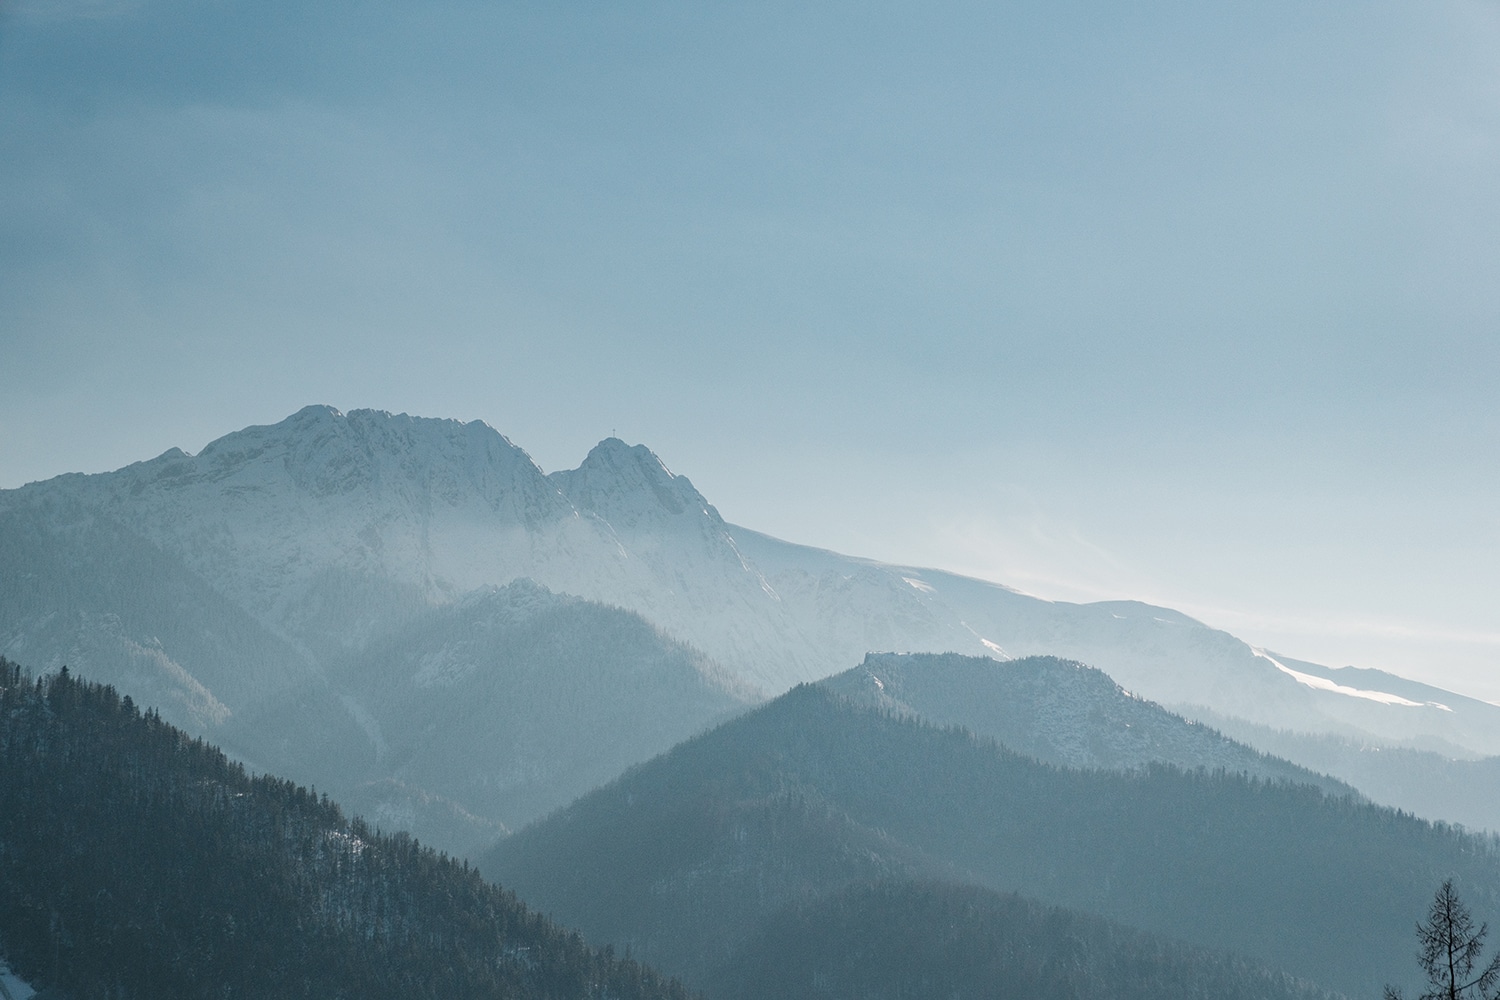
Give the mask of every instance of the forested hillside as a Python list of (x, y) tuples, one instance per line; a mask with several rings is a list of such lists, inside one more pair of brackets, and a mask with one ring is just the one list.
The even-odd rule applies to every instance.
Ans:
[(734, 955), (774, 912), (862, 880), (935, 876), (1029, 896), (1206, 947), (1227, 949), (1352, 996), (1377, 995), (1385, 982), (1403, 980), (1411, 951), (1411, 922), (1444, 877), (1455, 876), (1479, 913), (1500, 910), (1500, 844), (1307, 786), (1156, 766), (1139, 772), (1082, 771), (1045, 765), (969, 734), (857, 706), (818, 686), (804, 686), (661, 757), (499, 844), (482, 865), (526, 900), (583, 931), (596, 943), (612, 942), (696, 983)]
[(1166, 1000), (1170, 998), (1212, 997), (1216, 1000), (1326, 1000), (1330, 993), (1229, 955), (1184, 946), (1103, 920), (974, 887), (940, 883), (882, 882), (861, 884), (788, 908), (772, 916), (734, 957), (706, 978), (710, 995), (721, 1000), (893, 1000), (913, 997), (976, 998), (1002, 996), (1009, 1000)]
[(326, 797), (273, 777), (249, 777), (241, 767), (106, 688), (62, 675), (34, 680), (13, 664), (0, 659), (0, 948), (19, 975), (72, 1000), (139, 998), (347, 998), (351, 1000), (528, 997), (682, 998), (683, 990), (636, 964), (595, 952), (480, 877), (476, 871), (402, 836), (388, 837), (344, 816)]

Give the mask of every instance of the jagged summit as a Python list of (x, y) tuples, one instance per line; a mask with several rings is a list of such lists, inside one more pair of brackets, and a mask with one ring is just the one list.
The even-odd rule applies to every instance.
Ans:
[[(398, 507), (429, 516), (439, 510), (465, 510), (522, 522), (532, 531), (545, 522), (573, 516), (572, 507), (523, 450), (485, 422), (419, 417), (370, 409), (343, 412), (326, 405), (307, 406), (277, 424), (252, 426), (211, 441), (195, 457), (173, 448), (155, 460), (92, 479), (114, 479), (134, 497), (152, 493), (214, 492), (265, 497), (280, 495), (290, 502), (323, 504), (341, 496), (384, 507), (395, 500)], [(397, 515), (388, 511), (381, 521)]]
[(531, 504), (558, 506), (558, 498), (528, 454), (484, 422), (418, 417), (365, 408), (344, 414), (330, 406), (308, 406), (275, 425), (250, 427), (210, 442), (196, 458), (203, 472), (229, 473), (264, 460), (280, 465), (298, 488), (316, 494), (342, 493), (397, 484), (432, 492), (434, 500), (456, 503), (467, 493), (495, 505), (503, 495), (518, 489), (532, 495)]
[(114, 519), (167, 551), (265, 624), (312, 646), (349, 643), (388, 624), (392, 616), (449, 599), (484, 583), (503, 584), (523, 574), (566, 586), (574, 581), (555, 567), (598, 564), (594, 553), (609, 544), (597, 525), (583, 524), (572, 504), (522, 450), (488, 424), (319, 405), (305, 407), (276, 424), (253, 426), (219, 437), (193, 456), (178, 449), (107, 474), (65, 477), (7, 492), (0, 505), (63, 500)]
[(630, 531), (642, 525), (660, 522), (664, 518), (706, 518), (717, 527), (724, 523), (718, 512), (692, 484), (687, 477), (673, 474), (655, 453), (643, 445), (632, 446), (615, 437), (608, 437), (594, 447), (577, 469), (554, 472), (549, 477), (580, 510), (591, 512), (611, 523), (618, 530)]
[(284, 491), (314, 499), (353, 494), (405, 496), (426, 506), (508, 506), (531, 527), (537, 518), (571, 515), (571, 506), (525, 452), (488, 424), (361, 409), (344, 413), (328, 405), (311, 405), (274, 424), (251, 426), (213, 440), (195, 456), (175, 447), (150, 460), (96, 475), (70, 474), (22, 488), (18, 495), (63, 485), (83, 498), (105, 498), (139, 507), (141, 498), (210, 490), (262, 496)]

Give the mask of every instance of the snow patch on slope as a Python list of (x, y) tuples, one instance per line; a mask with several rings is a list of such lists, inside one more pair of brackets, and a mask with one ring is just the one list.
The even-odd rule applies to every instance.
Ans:
[[(1299, 683), (1316, 690), (1326, 691), (1350, 697), (1366, 699), (1383, 704), (1410, 707), (1424, 707), (1424, 703), (1416, 702), (1391, 693), (1353, 688), (1327, 679), (1297, 671), (1286, 666), (1267, 653), (1263, 649), (1252, 647), (1252, 652), (1257, 656), (1270, 662), (1279, 670), (1295, 679)], [(1434, 702), (1430, 702), (1425, 704), (1447, 711), (1452, 711), (1447, 706)]]
[(26, 982), (12, 972), (6, 963), (0, 960), (0, 1000), (29, 1000), (38, 992)]
[(339, 694), (339, 700), (343, 707), (364, 733), (374, 749), (377, 760), (384, 760), (389, 754), (389, 748), (378, 721), (356, 698), (348, 694)]

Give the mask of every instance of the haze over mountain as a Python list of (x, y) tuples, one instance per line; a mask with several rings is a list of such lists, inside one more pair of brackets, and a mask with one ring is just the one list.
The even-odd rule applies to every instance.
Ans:
[[(1394, 976), (1410, 913), (1433, 882), (1457, 870), (1485, 909), (1500, 901), (1492, 844), (1371, 806), (1339, 781), (1260, 754), (1192, 721), (1196, 713), (1256, 739), (1349, 739), (1476, 759), (1500, 747), (1500, 708), (1379, 672), (1329, 668), (1276, 656), (1170, 610), (1126, 602), (1079, 605), (1040, 600), (991, 582), (809, 549), (727, 523), (694, 487), (644, 448), (606, 439), (576, 469), (547, 475), (503, 435), (482, 424), (310, 406), (277, 425), (232, 433), (191, 456), (176, 450), (109, 474), (69, 476), (0, 493), (0, 636), (5, 654), (111, 682), (250, 764), (334, 792), (371, 819), (472, 857), (561, 920), (702, 983), (724, 983), (766, 958), (810, 913), (841, 955), (860, 934), (902, 937), (896, 902), (868, 927), (848, 916), (863, 887), (888, 886), (892, 899), (971, 913), (970, 935), (1015, 916), (1023, 938), (1042, 916), (982, 893), (1016, 892), (1135, 928), (1110, 930), (1072, 913), (1086, 947), (1078, 989), (1141, 949), (1170, 957), (1162, 973), (1175, 982), (1299, 994), (1260, 964), (1355, 994)], [(813, 981), (855, 983), (848, 968), (806, 960)], [(909, 939), (935, 970), (944, 967), (942, 940)], [(1194, 948), (1231, 949), (1250, 963), (1206, 958)], [(1422, 804), (1448, 819), (1450, 802), (1428, 793)]]
[(480, 588), (457, 601), (419, 614), (395, 631), (330, 664), (325, 675), (262, 700), (239, 713), (219, 729), (229, 746), (254, 749), (256, 765), (337, 790), (342, 802), (389, 828), (418, 829), (448, 849), (467, 854), (485, 846), (505, 831), (555, 808), (760, 698), (693, 648), (669, 639), (634, 613), (551, 592), (524, 578), (501, 588)]
[[(551, 4), (0, 0), (0, 650), (44, 675), (30, 684), (1, 659), (0, 768), (0, 954), (51, 1000), (364, 1000), (681, 996), (632, 960), (660, 954), (716, 999), (1365, 1000), (1416, 978), (1411, 930), (1437, 885), (1453, 879), (1479, 922), (1499, 918), (1500, 813), (1500, 406), (1499, 2), (1320, 4)], [(580, 915), (598, 952), (485, 882), (464, 859), (505, 866), (535, 899)]]
[[(575, 469), (545, 475), (518, 446), (483, 424), (311, 405), (279, 423), (226, 434), (192, 457), (176, 449), (109, 474), (64, 476), (0, 493), (0, 550), (14, 570), (0, 587), (0, 650), (41, 670), (65, 663), (158, 703), (167, 717), (198, 732), (216, 732), (246, 760), (278, 761), (300, 780), (334, 782), (356, 799), (382, 787), (394, 797), (368, 800), (396, 817), (421, 807), (457, 823), (520, 823), (756, 697), (847, 670), (872, 650), (955, 652), (994, 658), (1052, 654), (1096, 666), (1133, 693), (1190, 715), (1216, 713), (1260, 726), (1429, 748), (1456, 757), (1500, 754), (1500, 707), (1377, 672), (1330, 669), (1275, 656), (1170, 610), (1125, 601), (1082, 605), (1040, 600), (993, 583), (915, 567), (894, 566), (788, 543), (726, 522), (685, 477), (671, 473), (648, 449), (607, 438)], [(614, 743), (617, 753), (542, 795), (539, 743), (502, 762), (495, 747), (472, 753), (483, 727), (474, 725), (464, 754), (419, 736), (416, 705), (441, 703), (437, 679), (496, 685), (474, 703), (500, 697), (506, 681), (483, 665), (490, 653), (469, 638), (489, 606), (485, 589), (521, 582), (637, 613), (663, 633), (653, 654), (663, 666), (633, 673), (647, 741)], [(301, 761), (328, 770), (322, 777), (300, 770), (274, 720), (299, 713), (307, 732), (344, 733), (337, 745), (361, 749)], [(574, 684), (604, 700), (599, 663), (581, 646), (569, 652)], [(439, 774), (421, 761), (455, 757), (487, 762), (477, 770)], [(579, 709), (564, 726), (583, 733), (597, 717)]]
[[(87, 676), (111, 682), (195, 733), (212, 733), (242, 759), (333, 791), (382, 823), (410, 829), (454, 851), (476, 850), (512, 826), (560, 804), (758, 697), (753, 688), (628, 612), (552, 594), (514, 571), (579, 566), (578, 573), (635, 572), (604, 522), (576, 512), (517, 449), (487, 427), (364, 414), (345, 419), (323, 408), (308, 410), (279, 427), (232, 434), (194, 459), (172, 452), (105, 477), (72, 477), (0, 495), (0, 647), (39, 670), (68, 665)], [(509, 586), (459, 588), (491, 574)], [(462, 575), (475, 560), (493, 570)]]
[(858, 667), (822, 681), (820, 685), (859, 705), (902, 714), (939, 725), (956, 725), (1045, 763), (1080, 769), (1137, 770), (1165, 763), (1187, 770), (1222, 771), (1273, 781), (1312, 784), (1339, 796), (1354, 792), (1347, 784), (1265, 754), (1133, 696), (1096, 668), (1051, 657), (1029, 657), (1000, 664), (991, 659), (947, 654), (872, 654)]

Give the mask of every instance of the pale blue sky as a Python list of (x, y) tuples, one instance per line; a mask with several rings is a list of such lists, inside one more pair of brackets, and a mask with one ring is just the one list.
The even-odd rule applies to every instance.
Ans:
[(650, 446), (737, 521), (798, 541), (985, 575), (1049, 597), (1138, 597), (1167, 603), (1294, 656), (1390, 668), (1500, 700), (1500, 85), (1500, 7), (1495, 2), (1293, 3), (755, 4), (253, 3), (233, 0), (0, 0), (0, 488), (67, 471), (105, 469), (286, 415), (310, 401), (488, 420), (551, 469), (573, 465), (610, 430)]

